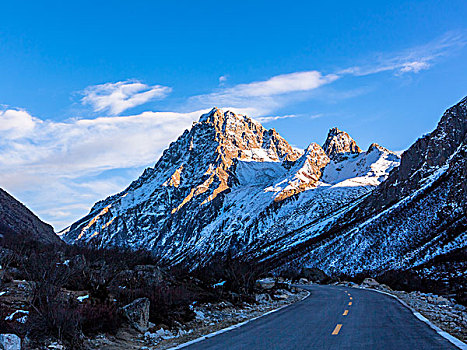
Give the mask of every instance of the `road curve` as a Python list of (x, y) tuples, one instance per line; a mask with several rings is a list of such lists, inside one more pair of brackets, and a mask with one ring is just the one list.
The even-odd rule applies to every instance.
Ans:
[(327, 349), (416, 350), (420, 349), (427, 350), (435, 349), (446, 350), (459, 349), (442, 337), (426, 324), (415, 317), (412, 312), (392, 297), (371, 291), (333, 286), (314, 285), (303, 287), (311, 292), (311, 296), (304, 300), (266, 316), (253, 321), (243, 326), (196, 343), (183, 348), (189, 350), (281, 350), (304, 349)]

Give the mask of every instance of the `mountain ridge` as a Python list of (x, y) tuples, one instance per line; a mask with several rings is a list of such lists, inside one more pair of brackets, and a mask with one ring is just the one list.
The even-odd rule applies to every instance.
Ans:
[(59, 238), (55, 233), (51, 225), (47, 224), (41, 220), (31, 211), (24, 205), (7, 192), (0, 188), (0, 224), (3, 230), (16, 234), (26, 235), (34, 239), (47, 243), (60, 244), (61, 242)]
[[(373, 147), (369, 152), (363, 152), (348, 134), (340, 131), (328, 135), (331, 159), (320, 145), (313, 143), (303, 152), (297, 151), (273, 129), (267, 130), (259, 123), (248, 117), (214, 108), (205, 114), (166, 149), (154, 167), (146, 169), (140, 178), (131, 183), (127, 189), (96, 204), (87, 216), (73, 224), (61, 234), (65, 241), (83, 244), (96, 244), (102, 247), (114, 245), (149, 249), (166, 261), (186, 261), (199, 254), (207, 255), (229, 250), (240, 250), (247, 247), (249, 243), (267, 237), (266, 233), (282, 220), (287, 227), (296, 225), (286, 219), (290, 211), (299, 210), (291, 204), (298, 195), (302, 201), (312, 205), (318, 195), (323, 197), (315, 211), (320, 213), (357, 197), (378, 185), (388, 175), (391, 168), (398, 165), (398, 156), (382, 148)], [(324, 199), (327, 192), (332, 193), (332, 201)]]

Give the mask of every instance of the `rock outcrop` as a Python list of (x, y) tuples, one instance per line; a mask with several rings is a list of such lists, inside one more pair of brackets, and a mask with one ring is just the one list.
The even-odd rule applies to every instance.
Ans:
[(132, 327), (141, 332), (147, 331), (149, 326), (149, 316), (150, 302), (148, 298), (140, 298), (135, 300), (131, 303), (123, 307), (123, 313), (125, 317), (129, 322)]
[(325, 153), (331, 158), (337, 158), (348, 155), (352, 155), (357, 154), (362, 152), (362, 151), (348, 133), (342, 131), (335, 127), (329, 131), (327, 138), (323, 146)]

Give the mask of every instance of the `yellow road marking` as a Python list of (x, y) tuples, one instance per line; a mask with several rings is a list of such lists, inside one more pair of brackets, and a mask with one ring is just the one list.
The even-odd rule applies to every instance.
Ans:
[(333, 332), (332, 331), (332, 335), (337, 335), (339, 332), (342, 326), (342, 324), (337, 324)]
[(349, 302), (348, 305), (351, 306), (352, 304), (352, 302)]
[(350, 297), (350, 301), (351, 300), (354, 298)]
[(343, 316), (349, 315), (348, 314), (348, 310), (345, 310), (343, 314)]

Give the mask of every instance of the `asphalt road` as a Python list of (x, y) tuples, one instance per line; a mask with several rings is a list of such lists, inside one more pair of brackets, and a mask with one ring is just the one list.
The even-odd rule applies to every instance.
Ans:
[(311, 292), (311, 297), (271, 314), (253, 321), (243, 326), (183, 348), (189, 350), (222, 350), (239, 349), (260, 350), (325, 349), (417, 350), (421, 349), (425, 350), (438, 349), (442, 350), (459, 349), (440, 336), (425, 323), (419, 320), (405, 307), (392, 297), (376, 292), (341, 287), (312, 285), (304, 288)]

